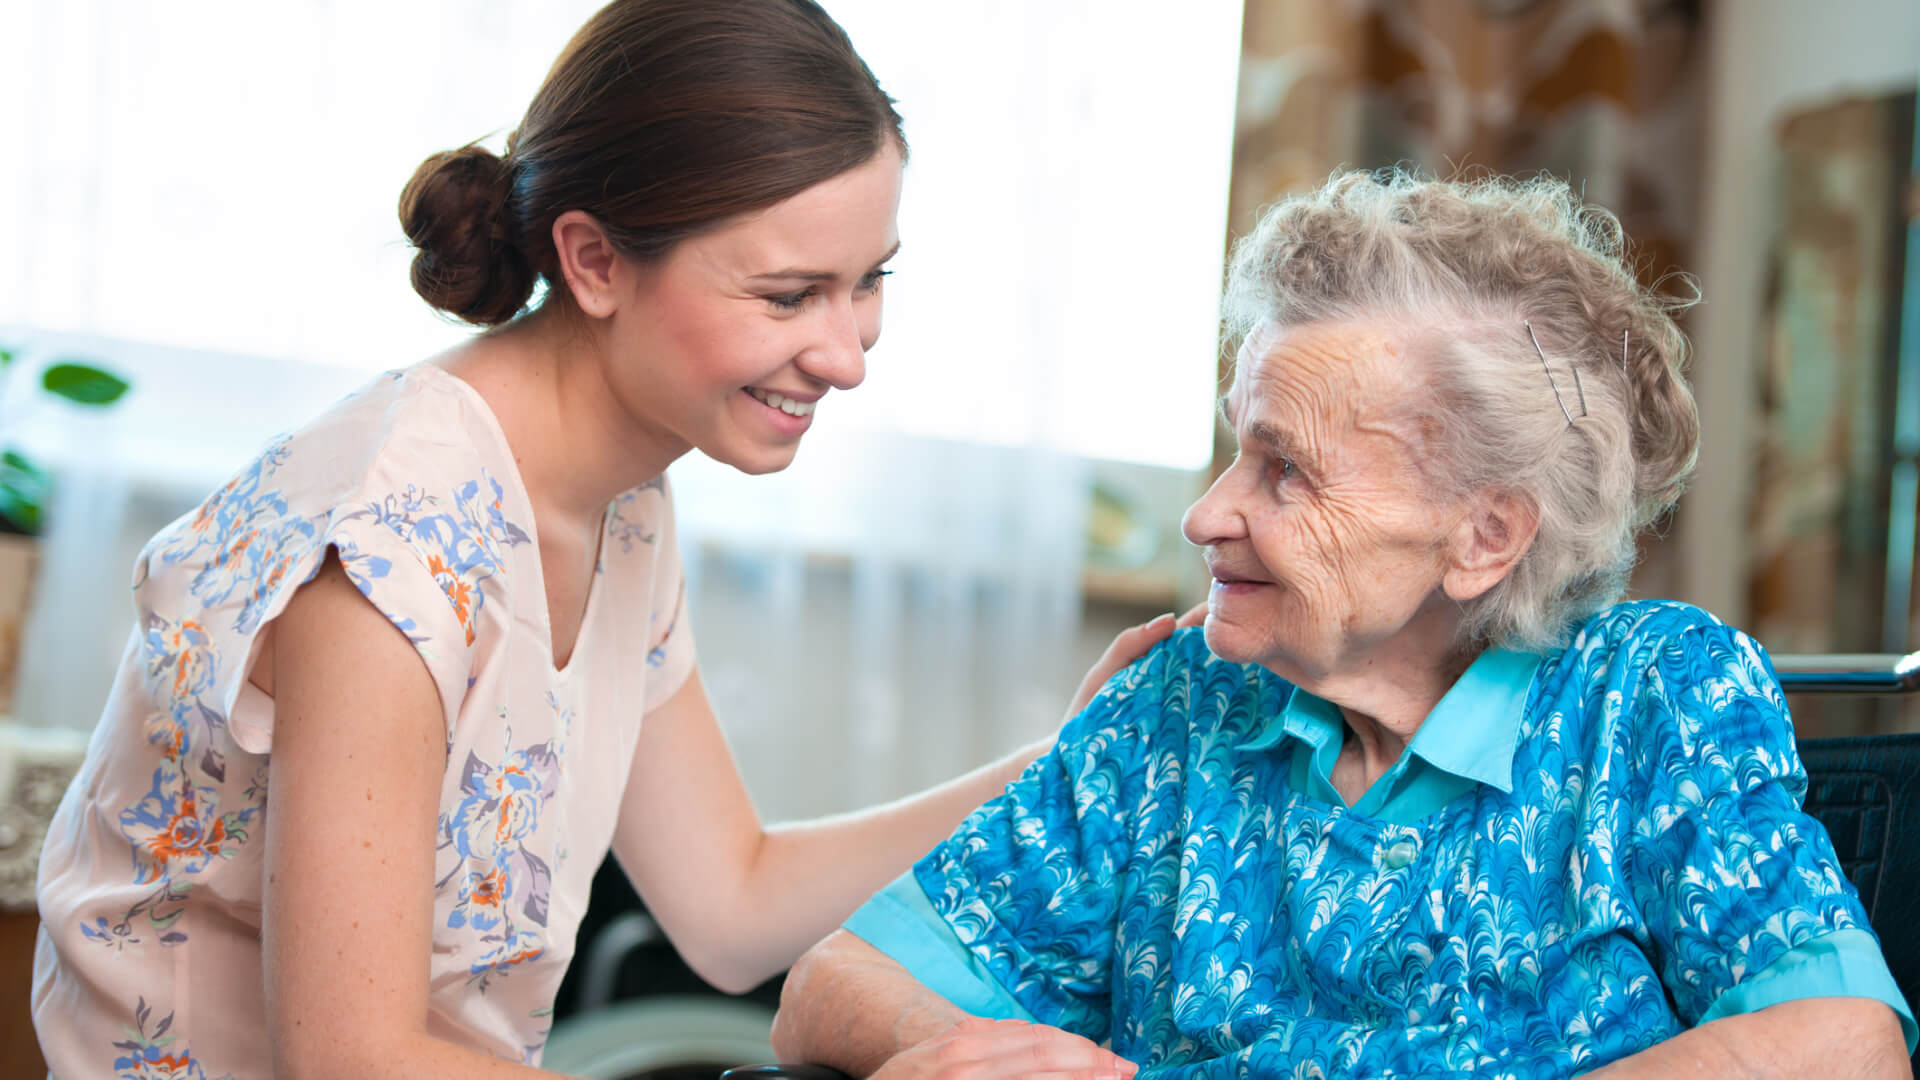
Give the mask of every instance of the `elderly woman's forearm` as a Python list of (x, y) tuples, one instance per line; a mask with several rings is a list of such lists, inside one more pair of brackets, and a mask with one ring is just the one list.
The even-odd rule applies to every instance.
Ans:
[(893, 1056), (948, 1029), (969, 1015), (918, 982), (896, 962), (845, 930), (835, 932), (804, 954), (785, 980), (772, 1035), (773, 1047), (783, 1062), (827, 1065), (857, 1076), (868, 1076)]
[(1794, 1078), (1816, 1075), (1835, 1079), (1888, 1080), (1913, 1076), (1898, 1018), (1886, 1005), (1872, 999), (1831, 997), (1791, 1001), (1749, 1013), (1714, 1020), (1588, 1075), (1595, 1080), (1628, 1080), (1685, 1075), (1721, 1077)]

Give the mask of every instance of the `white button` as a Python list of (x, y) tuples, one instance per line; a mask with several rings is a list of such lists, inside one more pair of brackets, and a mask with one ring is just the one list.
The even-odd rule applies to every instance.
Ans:
[(1417, 847), (1411, 839), (1402, 839), (1384, 850), (1381, 857), (1382, 865), (1389, 870), (1398, 870), (1410, 864), (1417, 855)]

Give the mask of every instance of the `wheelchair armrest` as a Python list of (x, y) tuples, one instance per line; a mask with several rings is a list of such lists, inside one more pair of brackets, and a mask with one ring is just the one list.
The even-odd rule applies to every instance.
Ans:
[(825, 1066), (776, 1064), (737, 1067), (722, 1073), (719, 1080), (853, 1080), (847, 1074)]

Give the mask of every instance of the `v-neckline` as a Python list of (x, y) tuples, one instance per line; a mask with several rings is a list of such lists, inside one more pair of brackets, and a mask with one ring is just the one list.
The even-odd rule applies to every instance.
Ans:
[(603, 508), (595, 539), (591, 575), (571, 645), (564, 663), (557, 659), (552, 626), (552, 601), (548, 592), (536, 513), (512, 446), (496, 414), (479, 390), (455, 373), (431, 362), (420, 365), (435, 377), (450, 380), (476, 411), (503, 454), (505, 474), (513, 495), (525, 509), (527, 541), (533, 550), (532, 571), (539, 598), (537, 622), (542, 655), (550, 680), (563, 680), (571, 673), (594, 624), (602, 582), (606, 535), (609, 529), (615, 499), (610, 499)]

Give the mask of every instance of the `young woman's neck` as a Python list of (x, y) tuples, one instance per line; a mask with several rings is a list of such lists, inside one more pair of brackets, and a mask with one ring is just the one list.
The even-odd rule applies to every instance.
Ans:
[(597, 522), (607, 503), (619, 494), (653, 478), (690, 447), (642, 423), (622, 406), (607, 384), (605, 373), (616, 359), (605, 355), (606, 343), (591, 322), (563, 304), (552, 303), (447, 353), (440, 363), (475, 388), (488, 403), (502, 427), (537, 513), (554, 514), (567, 521)]

